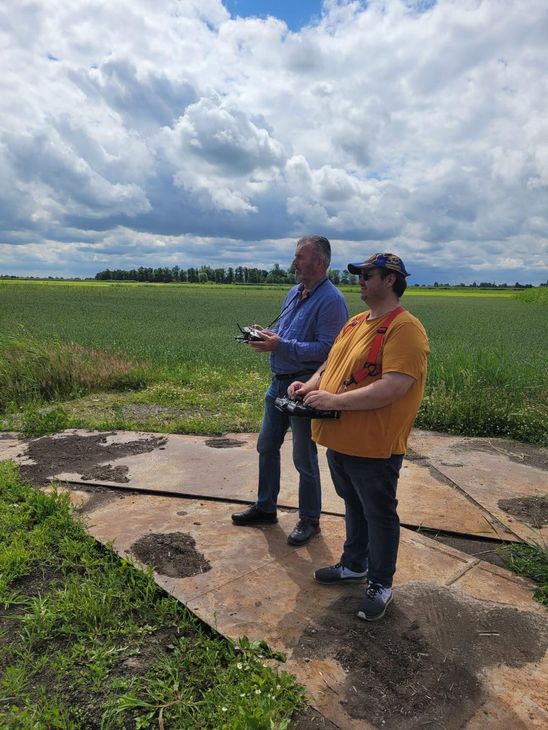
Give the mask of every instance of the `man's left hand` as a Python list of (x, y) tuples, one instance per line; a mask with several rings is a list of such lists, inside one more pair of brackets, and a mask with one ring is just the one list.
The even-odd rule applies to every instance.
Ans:
[(260, 334), (263, 339), (260, 341), (251, 341), (248, 343), (251, 348), (257, 352), (263, 353), (264, 352), (272, 352), (277, 348), (280, 338), (275, 332), (267, 329), (261, 329)]
[(333, 394), (322, 390), (313, 390), (303, 398), (305, 405), (310, 406), (319, 410), (338, 410), (338, 398), (337, 394)]

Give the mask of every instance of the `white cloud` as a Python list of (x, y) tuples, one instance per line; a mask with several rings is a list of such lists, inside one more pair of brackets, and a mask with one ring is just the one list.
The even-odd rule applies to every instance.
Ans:
[(414, 272), (434, 261), (445, 271), (468, 260), (471, 279), (478, 269), (493, 279), (516, 278), (516, 269), (529, 267), (529, 280), (545, 281), (548, 173), (548, 60), (545, 49), (548, 8), (544, 0), (530, 0), (525, 13), (521, 0), (445, 0), (433, 3), (398, 0), (325, 0), (321, 19), (296, 34), (277, 18), (231, 20), (220, 0), (117, 0), (65, 0), (56, 3), (7, 1), (0, 10), (0, 42), (3, 72), (0, 82), (0, 267), (13, 272), (31, 262), (49, 274), (90, 272), (88, 245), (105, 246), (96, 265), (119, 267), (130, 257), (135, 266), (140, 256), (157, 263), (270, 265), (290, 259), (292, 240), (307, 232), (326, 233), (334, 242), (334, 265), (340, 267), (374, 249), (393, 249), (415, 262)]

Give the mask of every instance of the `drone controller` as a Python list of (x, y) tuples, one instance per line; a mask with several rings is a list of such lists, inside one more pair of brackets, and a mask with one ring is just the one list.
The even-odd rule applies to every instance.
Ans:
[(301, 400), (293, 400), (285, 396), (275, 398), (275, 406), (278, 410), (291, 416), (319, 419), (336, 419), (340, 418), (340, 411), (332, 410), (321, 410), (305, 405)]

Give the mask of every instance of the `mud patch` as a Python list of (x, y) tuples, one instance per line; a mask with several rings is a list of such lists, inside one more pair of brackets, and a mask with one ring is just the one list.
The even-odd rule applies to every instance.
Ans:
[(101, 486), (95, 485), (91, 487), (87, 487), (84, 485), (79, 485), (75, 488), (68, 484), (67, 488), (75, 491), (84, 492), (90, 495), (87, 501), (82, 505), (75, 508), (75, 512), (79, 514), (88, 514), (99, 508), (104, 506), (112, 501), (124, 499), (129, 494), (137, 494), (137, 492), (126, 491), (122, 494), (116, 490)]
[(231, 448), (240, 447), (245, 445), (245, 441), (241, 441), (236, 439), (232, 439), (223, 437), (218, 437), (205, 440), (205, 445), (212, 448)]
[(94, 474), (96, 469), (106, 462), (130, 455), (150, 452), (165, 445), (167, 439), (163, 436), (144, 437), (125, 443), (108, 443), (108, 436), (113, 436), (116, 432), (86, 435), (72, 433), (55, 436), (44, 437), (30, 441), (25, 455), (36, 463), (21, 465), (22, 476), (37, 487), (45, 486), (49, 479), (60, 473), (73, 472), (80, 474)]
[[(338, 597), (330, 606), (320, 623), (309, 626), (299, 641), (294, 656), (336, 659), (347, 672), (344, 698), (340, 700), (350, 717), (366, 720), (378, 728), (401, 730), (423, 727), (441, 727), (452, 730), (463, 727), (484, 700), (481, 671), (500, 663), (516, 667), (539, 660), (545, 653), (548, 642), (546, 623), (540, 616), (467, 598), (451, 589), (424, 584), (410, 584), (395, 591), (393, 604), (382, 621), (371, 623), (360, 622), (355, 616), (359, 601), (350, 600), (348, 595)], [(515, 727), (522, 726), (517, 717)]]
[(83, 480), (92, 481), (105, 481), (119, 483), (128, 483), (129, 481), (127, 474), (129, 470), (127, 466), (119, 465), (121, 466), (114, 467), (110, 464), (102, 465), (82, 474), (81, 476)]
[(499, 508), (536, 528), (541, 528), (548, 523), (548, 497), (544, 496), (525, 496), (509, 499), (499, 500), (497, 504)]
[(152, 533), (144, 536), (138, 540), (131, 546), (130, 551), (142, 563), (153, 566), (158, 573), (171, 577), (188, 577), (210, 571), (211, 565), (203, 554), (196, 550), (194, 538), (189, 534), (178, 532), (172, 533)]

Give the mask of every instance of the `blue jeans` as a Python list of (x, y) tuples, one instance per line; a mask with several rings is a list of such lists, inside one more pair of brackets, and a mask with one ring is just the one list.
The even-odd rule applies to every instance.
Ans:
[[(287, 432), (291, 426), (293, 441), (293, 462), (299, 474), (299, 516), (319, 521), (321, 510), (321, 487), (316, 445), (311, 438), (311, 421), (307, 418), (290, 416), (277, 410), (274, 404), (275, 398), (285, 396), (291, 380), (279, 380), (274, 377), (266, 394), (263, 420), (257, 444), (257, 450), (259, 454), (259, 476), (257, 505), (262, 511), (275, 512), (277, 507), (277, 500), (280, 488), (280, 450)], [(305, 381), (309, 375), (293, 378)]]
[(396, 491), (403, 455), (393, 455), (389, 458), (383, 459), (350, 456), (328, 449), (327, 458), (336, 493), (345, 501), (346, 538), (340, 563), (351, 570), (361, 572), (368, 570), (369, 583), (379, 583), (387, 587), (391, 587), (396, 567), (400, 530), (397, 506)]

